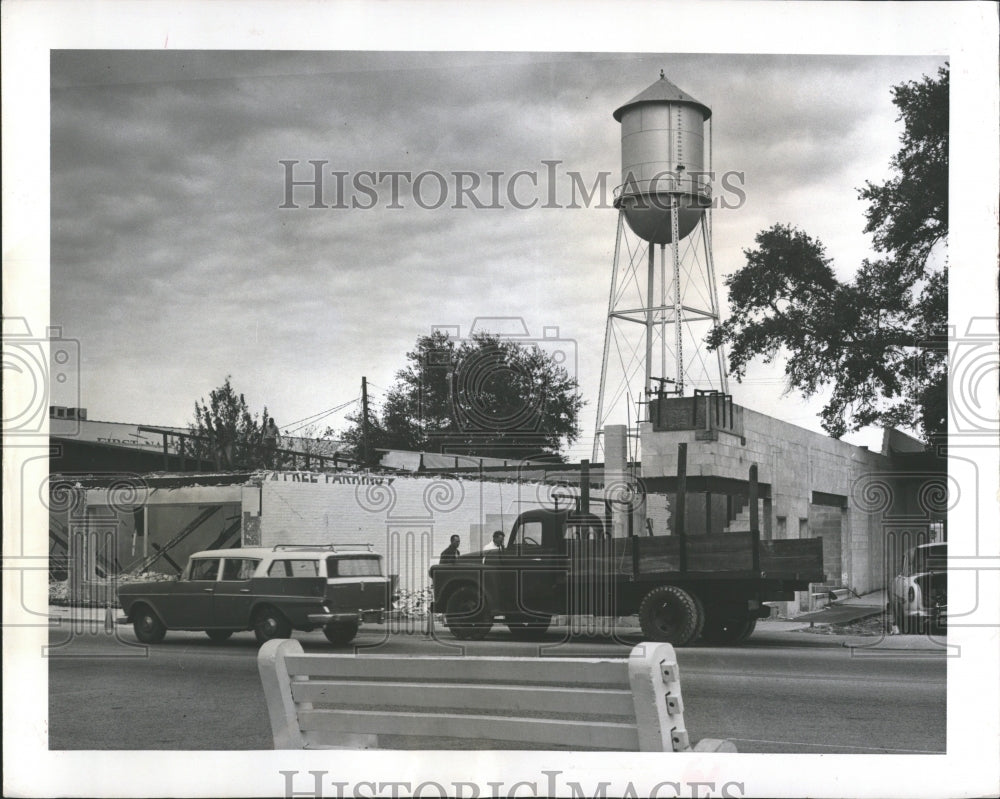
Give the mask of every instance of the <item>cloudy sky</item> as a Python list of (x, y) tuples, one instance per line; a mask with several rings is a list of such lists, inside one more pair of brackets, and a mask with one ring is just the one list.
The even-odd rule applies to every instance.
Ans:
[[(757, 232), (778, 222), (796, 225), (822, 240), (844, 278), (871, 251), (856, 188), (884, 178), (901, 130), (889, 95), (892, 85), (936, 73), (943, 57), (496, 53), (54, 50), (51, 59), (51, 321), (82, 343), (81, 403), (95, 419), (181, 426), (192, 418), (193, 403), (230, 375), (256, 411), (266, 404), (282, 428), (357, 398), (365, 374), (377, 403), (418, 336), (439, 325), (458, 326), (464, 336), (476, 317), (522, 317), (532, 336), (551, 326), (576, 343), (578, 379), (587, 404), (574, 459), (589, 456), (596, 407), (617, 213), (606, 207), (570, 207), (568, 171), (578, 172), (588, 185), (607, 171), (609, 188), (620, 183), (620, 129), (610, 113), (658, 78), (661, 68), (673, 83), (712, 108), (714, 170), (744, 172), (745, 204), (714, 213), (714, 257), (719, 279), (739, 267)], [(373, 203), (350, 184), (361, 171), (441, 172), (446, 178), (446, 201), (438, 208), (420, 207), (404, 180), (395, 209), (386, 179), (373, 208), (314, 208), (311, 188), (295, 188), (296, 209), (284, 208), (288, 159), (298, 181), (313, 176), (309, 160), (325, 160), (324, 202), (338, 204), (333, 171), (347, 172), (344, 205)], [(738, 403), (816, 430), (819, 403), (784, 393), (780, 370), (762, 367), (731, 389)], [(469, 171), (483, 181), (476, 197), (504, 208), (458, 208), (455, 171)], [(511, 207), (507, 182), (520, 170), (538, 174), (538, 187), (519, 177), (514, 198), (531, 209)], [(420, 185), (423, 206), (438, 205), (442, 184), (430, 178)], [(74, 398), (53, 387), (53, 403), (76, 404)], [(342, 425), (342, 413), (320, 419), (319, 425)], [(560, 161), (550, 184), (544, 161)], [(493, 203), (491, 180), (499, 180), (500, 203)], [(553, 190), (558, 208), (543, 208)]]

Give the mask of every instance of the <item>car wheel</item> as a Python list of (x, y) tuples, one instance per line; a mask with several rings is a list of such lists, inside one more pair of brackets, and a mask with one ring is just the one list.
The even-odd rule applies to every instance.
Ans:
[(734, 643), (741, 643), (749, 639), (755, 630), (758, 622), (757, 617), (752, 617), (747, 619), (738, 635), (735, 639)]
[(289, 638), (291, 634), (291, 626), (285, 617), (275, 609), (270, 607), (266, 607), (259, 610), (254, 617), (253, 628), (257, 642), (262, 644), (269, 640), (277, 638)]
[(352, 622), (331, 622), (324, 626), (323, 631), (325, 636), (330, 643), (336, 645), (341, 645), (346, 644), (355, 638), (359, 628), (358, 621)]
[(205, 631), (210, 640), (217, 643), (223, 642), (229, 639), (235, 631), (230, 629), (213, 629)]
[(506, 625), (515, 638), (527, 640), (535, 640), (544, 636), (548, 629), (551, 621), (551, 616), (530, 614), (520, 615), (509, 614), (506, 618)]
[(648, 640), (667, 642), (675, 646), (684, 646), (692, 642), (700, 635), (704, 625), (704, 610), (699, 599), (685, 590), (677, 586), (660, 586), (651, 590), (642, 600), (639, 610), (639, 618), (641, 629)]
[(140, 642), (147, 644), (158, 644), (165, 638), (166, 628), (156, 615), (153, 610), (145, 605), (143, 605), (133, 611), (133, 628), (136, 636)]
[(461, 586), (450, 594), (445, 604), (445, 623), (454, 636), (463, 640), (479, 640), (485, 637), (493, 626), (493, 616), (480, 592), (472, 586)]

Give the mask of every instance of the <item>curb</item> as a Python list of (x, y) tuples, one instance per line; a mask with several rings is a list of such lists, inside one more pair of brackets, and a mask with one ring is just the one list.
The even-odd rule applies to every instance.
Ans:
[(844, 641), (841, 646), (853, 650), (868, 650), (882, 652), (916, 651), (946, 653), (948, 646), (946, 639), (942, 638), (937, 639), (922, 635), (887, 635), (880, 638), (873, 637), (868, 640), (864, 638)]

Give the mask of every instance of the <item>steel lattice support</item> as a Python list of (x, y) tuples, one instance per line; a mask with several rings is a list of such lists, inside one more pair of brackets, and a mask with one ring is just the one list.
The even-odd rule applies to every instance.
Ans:
[[(689, 235), (679, 238), (678, 201), (673, 201), (669, 210), (671, 235), (669, 269), (665, 244), (656, 245), (639, 238), (630, 230), (623, 211), (619, 211), (592, 456), (595, 463), (603, 460), (602, 430), (606, 424), (631, 424), (648, 419), (647, 402), (658, 394), (679, 396), (697, 389), (728, 391), (724, 352), (709, 353), (704, 338), (721, 321), (711, 248), (708, 210)], [(656, 264), (656, 249), (660, 250), (660, 264)]]

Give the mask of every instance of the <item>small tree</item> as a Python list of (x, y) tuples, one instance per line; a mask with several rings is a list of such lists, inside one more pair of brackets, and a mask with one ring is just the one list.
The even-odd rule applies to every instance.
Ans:
[(244, 395), (236, 393), (231, 384), (231, 376), (227, 376), (223, 385), (210, 392), (208, 402), (203, 399), (195, 402), (195, 420), (189, 427), (190, 434), (197, 437), (194, 442), (195, 456), (215, 463), (217, 468), (225, 470), (256, 469), (264, 467), (263, 427), (268, 417), (266, 405), (261, 417), (251, 413)]

